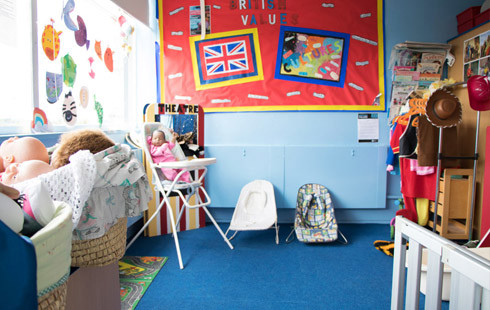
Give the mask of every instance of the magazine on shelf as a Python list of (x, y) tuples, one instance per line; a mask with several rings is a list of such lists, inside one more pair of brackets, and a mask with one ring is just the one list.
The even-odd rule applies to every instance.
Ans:
[(441, 66), (437, 63), (426, 63), (420, 62), (422, 63), (418, 63), (417, 67), (417, 71), (421, 73), (422, 74), (438, 74)]
[(424, 52), (426, 53), (422, 53), (421, 60), (422, 63), (436, 63), (440, 65), (442, 67), (444, 64), (446, 57), (446, 53)]
[(394, 80), (395, 81), (401, 82), (406, 81), (415, 81), (419, 80), (420, 74), (420, 72), (416, 71), (398, 71), (395, 73)]
[(439, 81), (441, 77), (441, 75), (437, 73), (422, 73), (424, 74), (420, 74), (419, 79), (421, 81), (430, 81), (432, 82)]
[(395, 66), (393, 69), (393, 70), (395, 73), (401, 71), (415, 71), (415, 66)]
[(418, 83), (416, 82), (394, 82), (393, 84), (391, 98), (391, 104), (394, 105), (403, 105), (406, 101), (408, 97), (413, 91), (417, 89)]
[(419, 80), (418, 83), (417, 90), (422, 92), (429, 91), (429, 89), (430, 85), (435, 81)]
[[(391, 51), (389, 64), (388, 68), (392, 69), (396, 66), (416, 66), (418, 62), (422, 62), (422, 54), (427, 53), (433, 53), (437, 54), (444, 55), (444, 60), (446, 55), (451, 49), (451, 44), (436, 43), (405, 41), (406, 42), (397, 44), (393, 47)], [(435, 56), (427, 54), (426, 57), (435, 57)], [(444, 64), (443, 60), (442, 64)]]

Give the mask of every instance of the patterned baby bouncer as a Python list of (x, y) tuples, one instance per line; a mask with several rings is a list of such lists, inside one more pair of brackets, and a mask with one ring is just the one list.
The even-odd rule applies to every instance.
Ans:
[(298, 189), (297, 202), (294, 225), (294, 230), (299, 241), (307, 243), (323, 243), (336, 241), (340, 233), (345, 243), (347, 243), (345, 236), (339, 231), (337, 222), (335, 217), (333, 204), (328, 190), (325, 186), (318, 184), (305, 184)]

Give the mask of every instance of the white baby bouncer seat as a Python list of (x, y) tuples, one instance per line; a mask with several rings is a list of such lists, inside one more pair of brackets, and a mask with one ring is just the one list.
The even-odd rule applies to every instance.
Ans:
[(238, 231), (257, 230), (264, 230), (269, 229), (274, 226), (276, 231), (276, 244), (279, 244), (277, 217), (277, 213), (273, 186), (269, 181), (263, 180), (255, 180), (245, 185), (242, 189), (229, 227), (225, 235), (232, 230), (236, 232), (228, 239), (233, 239)]
[[(180, 269), (184, 269), (182, 261), (176, 227), (179, 222), (185, 208), (203, 208), (205, 212), (230, 248), (234, 248), (206, 207), (211, 204), (211, 199), (208, 194), (203, 185), (204, 176), (206, 175), (208, 165), (216, 163), (216, 158), (196, 158), (189, 160), (186, 156), (177, 142), (172, 150), (177, 161), (173, 162), (164, 162), (155, 164), (152, 159), (147, 139), (151, 135), (154, 130), (162, 130), (165, 134), (166, 141), (172, 141), (172, 134), (169, 129), (158, 122), (149, 122), (143, 124), (143, 134), (141, 144), (152, 171), (155, 189), (155, 192), (162, 194), (163, 199), (152, 216), (146, 222), (140, 230), (128, 244), (126, 248), (129, 248), (136, 239), (146, 228), (153, 219), (159, 214), (162, 207), (166, 204), (167, 208), (178, 257)], [(175, 221), (168, 197), (178, 195), (182, 201), (184, 205)], [(167, 180), (161, 170), (162, 168), (181, 169), (174, 180)], [(188, 171), (199, 171), (199, 174), (195, 173), (196, 178), (191, 175), (191, 182), (188, 183), (180, 180), (181, 176)], [(199, 192), (204, 193), (205, 201), (202, 201)], [(195, 196), (195, 204), (190, 202), (191, 196)]]

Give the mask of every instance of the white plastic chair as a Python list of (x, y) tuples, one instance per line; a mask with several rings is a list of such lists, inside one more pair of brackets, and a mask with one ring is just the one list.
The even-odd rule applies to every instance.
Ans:
[[(159, 213), (164, 204), (167, 206), (178, 257), (180, 269), (184, 268), (182, 261), (176, 226), (179, 222), (185, 208), (203, 208), (206, 213), (216, 228), (230, 248), (234, 248), (206, 207), (211, 204), (211, 200), (203, 185), (203, 180), (207, 172), (207, 166), (216, 163), (216, 158), (195, 158), (189, 161), (177, 142), (172, 151), (177, 160), (174, 162), (166, 162), (155, 164), (152, 159), (146, 137), (150, 136), (154, 130), (162, 130), (165, 134), (167, 142), (172, 139), (172, 135), (169, 129), (165, 127), (160, 123), (150, 123), (144, 123), (142, 142), (144, 152), (150, 165), (154, 180), (155, 186), (155, 192), (161, 193), (164, 198), (154, 213), (135, 236), (128, 244), (126, 248), (127, 250), (137, 238), (146, 228), (149, 224)], [(175, 222), (169, 199), (169, 198), (172, 193), (178, 194), (184, 205)], [(161, 168), (181, 169), (173, 181), (166, 180)], [(187, 171), (192, 171), (199, 172), (199, 177), (195, 180), (191, 178), (191, 183), (179, 181), (182, 175)], [(199, 190), (205, 195), (205, 201), (201, 201)], [(190, 199), (195, 193), (195, 204), (190, 204)], [(187, 198), (183, 195), (187, 195)]]
[(234, 238), (238, 231), (257, 230), (265, 230), (275, 226), (276, 234), (276, 244), (279, 244), (277, 217), (277, 212), (273, 186), (269, 181), (263, 180), (255, 180), (245, 185), (242, 189), (229, 227), (225, 234), (226, 237), (231, 229), (236, 232), (228, 239), (231, 240)]

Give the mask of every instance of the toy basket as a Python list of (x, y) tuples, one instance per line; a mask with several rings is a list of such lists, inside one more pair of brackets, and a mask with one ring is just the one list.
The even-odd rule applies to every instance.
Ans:
[(38, 310), (59, 309), (64, 309), (66, 304), (67, 286), (66, 280), (64, 283), (48, 293), (38, 298)]
[(102, 236), (98, 238), (87, 240), (72, 240), (71, 262), (71, 266), (77, 267), (98, 266), (105, 266), (117, 261), (122, 258), (125, 252), (126, 243), (127, 221), (126, 216), (118, 219), (116, 223)]
[(73, 225), (71, 220), (72, 214), (72, 209), (68, 204), (61, 202), (55, 202), (56, 210), (53, 219), (44, 227), (32, 236), (31, 240), (35, 248), (37, 264), (37, 269), (38, 309), (64, 309), (66, 303), (67, 281), (70, 272), (71, 234)]

